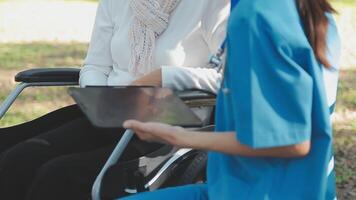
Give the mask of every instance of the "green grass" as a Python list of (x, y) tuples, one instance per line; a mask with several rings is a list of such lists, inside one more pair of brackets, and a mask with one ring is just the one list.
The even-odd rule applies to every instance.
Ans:
[[(58, 43), (36, 42), (37, 43), (15, 44), (0, 44), (0, 102), (2, 102), (15, 85), (12, 75), (15, 72), (30, 68), (41, 66), (51, 67), (64, 66), (80, 66), (85, 56), (87, 48), (87, 44), (83, 43)], [(346, 118), (334, 124), (334, 135), (337, 183), (338, 189), (339, 199), (356, 199), (349, 196), (350, 192), (355, 192), (356, 172), (356, 118)], [(73, 103), (66, 92), (66, 88), (62, 87), (50, 87), (48, 88), (31, 88), (26, 90), (18, 99), (15, 104), (7, 114), (4, 119), (0, 120), (0, 127), (6, 127), (22, 123), (36, 118), (50, 111)], [(356, 66), (350, 69), (341, 71), (336, 113), (339, 115), (346, 115), (356, 112)], [(340, 13), (344, 10), (352, 9), (356, 11), (356, 0), (334, 0), (333, 3)]]
[[(35, 42), (37, 43), (17, 44), (0, 44), (0, 103), (4, 100), (15, 86), (12, 75), (10, 72), (16, 72), (35, 67), (81, 66), (87, 50), (87, 44), (81, 43), (44, 43)], [(0, 127), (4, 127), (19, 124), (36, 118), (50, 111), (73, 103), (69, 96), (67, 94), (65, 87), (47, 87), (43, 88), (28, 88), (20, 95), (15, 104), (0, 122)]]
[[(29, 44), (1, 44), (0, 53), (0, 101), (3, 101), (15, 84), (11, 81), (12, 77), (2, 77), (3, 74), (10, 71), (17, 71), (36, 66), (56, 66), (61, 65), (65, 66), (76, 65), (81, 65), (87, 48), (87, 44), (77, 43), (62, 44), (50, 43), (33, 43)], [(21, 95), (12, 108), (7, 114), (4, 119), (0, 120), (0, 127), (6, 127), (22, 123), (36, 118), (43, 115), (48, 112), (73, 103), (66, 92), (66, 88), (62, 87), (48, 87), (44, 88), (31, 88), (27, 90)], [(339, 194), (346, 197), (354, 180), (356, 180), (356, 166), (355, 162), (356, 158), (356, 120), (352, 119), (346, 119), (342, 121), (334, 124), (334, 137), (335, 149), (337, 182)], [(341, 71), (337, 107), (336, 113), (345, 113), (356, 112), (356, 69), (352, 68), (348, 70)]]
[(77, 43), (69, 43), (65, 44), (55, 43), (29, 43), (25, 44), (0, 44), (0, 69), (4, 70), (15, 69), (31, 68), (37, 66), (44, 66), (48, 67), (61, 66), (80, 66), (82, 63), (82, 61), (85, 56), (87, 48), (87, 44)]
[(345, 122), (349, 125), (345, 127), (343, 126), (340, 127), (336, 126), (334, 134), (335, 159), (336, 163), (335, 167), (336, 175), (336, 182), (338, 191), (339, 199), (354, 199), (355, 196), (352, 197), (352, 193), (355, 193), (356, 173), (356, 123), (355, 121)]
[(35, 111), (25, 113), (20, 111), (11, 112), (6, 115), (6, 119), (3, 121), (1, 121), (2, 126), (7, 127), (11, 126), (15, 124), (20, 124), (21, 122), (28, 121), (34, 118), (32, 117), (35, 116), (39, 116), (43, 113), (33, 110)]
[(337, 110), (338, 112), (342, 112), (348, 110), (352, 110), (356, 111), (356, 89), (355, 91), (356, 83), (356, 69), (349, 69), (351, 70), (343, 71), (341, 72), (340, 76), (342, 80), (339, 84), (338, 96), (338, 100), (337, 105), (338, 103)]
[[(67, 93), (67, 87), (44, 87), (42, 88), (29, 88), (24, 91), (16, 101), (15, 103), (6, 114), (3, 119), (0, 120), (0, 127), (5, 127), (12, 126), (18, 124), (35, 119), (49, 112), (67, 105), (73, 104), (72, 100)], [(12, 88), (8, 87), (0, 91), (0, 102), (2, 102), (7, 96)]]

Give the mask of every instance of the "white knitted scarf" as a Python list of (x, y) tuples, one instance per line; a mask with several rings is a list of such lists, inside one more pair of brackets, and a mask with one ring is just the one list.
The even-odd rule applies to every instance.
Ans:
[(153, 58), (156, 40), (166, 29), (168, 27), (170, 14), (177, 6), (181, 0), (131, 0), (130, 6), (134, 14), (134, 20), (131, 26), (130, 34), (131, 54), (131, 59), (129, 68), (129, 72), (139, 76), (146, 74), (153, 70)]

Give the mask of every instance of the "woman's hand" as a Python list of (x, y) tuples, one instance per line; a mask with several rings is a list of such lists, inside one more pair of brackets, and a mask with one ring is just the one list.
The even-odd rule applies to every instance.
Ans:
[(144, 123), (134, 120), (129, 120), (125, 122), (124, 121), (123, 127), (127, 129), (132, 129), (137, 135), (140, 139), (151, 142), (157, 142), (169, 144), (179, 147), (185, 147), (186, 145), (185, 138), (189, 137), (185, 129), (181, 127), (173, 126), (166, 124), (152, 122)]
[(162, 85), (162, 76), (161, 69), (157, 69), (146, 75), (132, 82), (131, 85), (144, 86), (154, 86), (161, 87)]
[(311, 144), (309, 140), (298, 144), (287, 146), (259, 149), (255, 149), (240, 143), (236, 138), (236, 133), (232, 132), (224, 132), (218, 133), (189, 131), (181, 127), (170, 126), (166, 124), (149, 122), (148, 123), (144, 123), (133, 120), (129, 120), (124, 123), (124, 128), (133, 129), (141, 140), (152, 141), (170, 144), (182, 148), (190, 148), (197, 149), (220, 152), (228, 154), (250, 157), (271, 157), (284, 158), (301, 157), (305, 156), (309, 153)]

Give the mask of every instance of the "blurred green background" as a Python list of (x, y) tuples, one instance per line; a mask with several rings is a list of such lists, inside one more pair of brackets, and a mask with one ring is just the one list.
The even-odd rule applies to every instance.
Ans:
[[(35, 67), (76, 66), (80, 66), (86, 53), (94, 20), (97, 2), (93, 0), (82, 1), (78, 0), (0, 0), (0, 103), (4, 100), (15, 85), (13, 78), (17, 72)], [(338, 195), (339, 199), (356, 199), (356, 0), (334, 0), (332, 2), (338, 12), (336, 18), (343, 44), (341, 78), (339, 86), (338, 99), (336, 113), (334, 117), (334, 130)], [(12, 126), (38, 117), (50, 111), (73, 103), (66, 93), (66, 88), (48, 87), (50, 88), (31, 88), (26, 90), (7, 114), (0, 122), (0, 127)]]

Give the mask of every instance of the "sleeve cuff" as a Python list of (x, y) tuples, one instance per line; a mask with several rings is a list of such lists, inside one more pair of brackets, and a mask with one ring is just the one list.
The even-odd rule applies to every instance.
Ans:
[[(285, 129), (271, 131), (271, 130), (262, 129), (258, 127), (254, 130), (241, 128), (236, 127), (236, 137), (239, 142), (254, 149), (259, 149), (277, 147), (287, 146), (299, 144), (303, 142), (307, 141), (311, 139), (311, 127), (305, 127), (283, 128)], [(276, 132), (283, 133), (281, 134), (276, 134)], [(292, 126), (297, 124), (289, 124)], [(243, 134), (245, 133), (252, 133), (250, 134)]]
[(177, 70), (176, 67), (172, 66), (163, 66), (161, 67), (162, 81), (162, 87), (169, 88), (176, 90), (182, 90), (182, 88), (178, 88), (177, 85), (176, 83), (175, 85), (175, 74), (177, 74)]
[(102, 67), (90, 65), (85, 65), (80, 72), (80, 76), (79, 81), (80, 87), (93, 86), (106, 86), (107, 84), (107, 80), (110, 73), (111, 69), (110, 67)]

